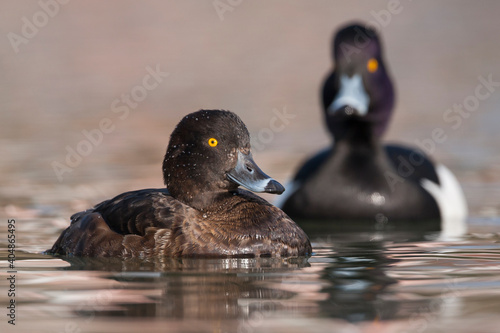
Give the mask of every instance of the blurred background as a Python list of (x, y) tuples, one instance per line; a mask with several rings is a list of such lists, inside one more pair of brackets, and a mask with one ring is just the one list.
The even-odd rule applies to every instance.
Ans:
[[(122, 192), (142, 188), (163, 186), (161, 163), (172, 129), (184, 115), (202, 108), (228, 109), (240, 115), (254, 137), (254, 157), (264, 171), (284, 183), (303, 160), (328, 144), (330, 140), (323, 125), (319, 94), (322, 81), (332, 67), (330, 45), (334, 30), (353, 20), (361, 20), (380, 30), (385, 47), (385, 56), (397, 89), (397, 106), (385, 140), (412, 144), (431, 141), (433, 129), (441, 128), (446, 136), (445, 142), (434, 143), (433, 157), (449, 166), (461, 182), (474, 217), (483, 221), (499, 215), (500, 175), (500, 112), (500, 84), (490, 86), (489, 95), (481, 100), (474, 97), (481, 79), (500, 82), (499, 1), (493, 1), (330, 1), (238, 1), (234, 0), (134, 1), (90, 1), (42, 0), (4, 2), (0, 11), (0, 192), (0, 215), (11, 218), (54, 217), (61, 227), (67, 225), (70, 214)], [(464, 103), (470, 108), (452, 122), (446, 119), (447, 110)], [(271, 120), (287, 113), (279, 130), (273, 129)]]

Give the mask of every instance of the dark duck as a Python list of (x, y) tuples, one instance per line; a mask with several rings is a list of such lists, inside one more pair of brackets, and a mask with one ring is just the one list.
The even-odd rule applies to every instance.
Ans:
[(60, 236), (48, 253), (54, 254), (80, 256), (165, 257), (275, 257), (307, 256), (311, 254), (311, 245), (305, 232), (282, 211), (256, 195), (238, 187), (242, 186), (252, 191), (281, 194), (284, 190), (283, 186), (265, 174), (254, 162), (250, 149), (250, 137), (247, 129), (238, 116), (229, 111), (211, 110), (201, 110), (184, 117), (172, 133), (163, 163), (163, 175), (166, 188), (137, 190), (121, 194), (112, 199), (103, 202), (88, 210), (74, 214), (71, 218), (71, 224)]
[(334, 69), (323, 84), (322, 97), (325, 121), (334, 143), (328, 148), (306, 161), (297, 173), (278, 205), (293, 218), (297, 219), (366, 221), (370, 225), (379, 222), (396, 222), (400, 226), (421, 227), (427, 230), (446, 230), (450, 235), (464, 233), (467, 207), (460, 185), (452, 173), (445, 166), (435, 163), (419, 149), (394, 144), (382, 145), (381, 138), (388, 126), (393, 110), (395, 95), (393, 85), (383, 58), (381, 42), (375, 31), (354, 23), (341, 29), (336, 33), (333, 44)]

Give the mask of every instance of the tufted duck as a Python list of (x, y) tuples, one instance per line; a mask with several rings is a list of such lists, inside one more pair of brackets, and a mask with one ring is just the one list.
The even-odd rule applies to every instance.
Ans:
[(375, 31), (354, 23), (339, 30), (333, 42), (334, 69), (323, 84), (322, 99), (326, 124), (335, 144), (308, 160), (299, 170), (284, 196), (278, 199), (277, 205), (293, 218), (330, 220), (335, 219), (368, 221), (371, 226), (383, 221), (400, 221), (398, 225), (420, 226), (429, 230), (445, 230), (448, 235), (461, 234), (465, 231), (466, 204), (461, 188), (453, 174), (443, 165), (435, 164), (422, 152), (416, 149), (399, 145), (381, 145), (380, 139), (387, 127), (393, 110), (394, 100), (394, 89), (383, 58), (381, 43)]
[(60, 236), (48, 253), (79, 256), (105, 256), (142, 257), (155, 256), (178, 257), (255, 257), (270, 256), (277, 257), (306, 256), (311, 254), (311, 246), (307, 236), (284, 212), (252, 193), (237, 187), (241, 185), (252, 191), (282, 194), (283, 186), (262, 172), (253, 160), (250, 148), (250, 139), (248, 131), (238, 116), (229, 111), (211, 110), (201, 110), (184, 117), (172, 133), (163, 163), (164, 189), (147, 189), (123, 193), (88, 210), (74, 214), (71, 218), (71, 224)]

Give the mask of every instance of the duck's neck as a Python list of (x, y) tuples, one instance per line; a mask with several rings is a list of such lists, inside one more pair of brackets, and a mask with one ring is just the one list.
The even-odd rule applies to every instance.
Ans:
[(354, 183), (358, 190), (363, 191), (367, 188), (373, 188), (374, 184), (378, 184), (375, 188), (386, 189), (385, 172), (392, 168), (377, 137), (373, 134), (367, 123), (363, 123), (353, 128), (346, 132), (344, 137), (335, 142), (331, 157), (330, 157), (324, 170), (330, 174), (341, 175), (341, 179), (334, 177), (336, 184), (341, 183), (351, 187)]
[(354, 118), (350, 119), (347, 119), (340, 123), (335, 124), (335, 126), (333, 130), (335, 146), (346, 146), (364, 149), (372, 149), (374, 150), (378, 147), (377, 138), (374, 133), (373, 123), (366, 121)]

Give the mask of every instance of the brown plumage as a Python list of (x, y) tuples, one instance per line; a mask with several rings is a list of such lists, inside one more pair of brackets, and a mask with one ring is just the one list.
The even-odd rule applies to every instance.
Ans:
[[(241, 257), (270, 256), (277, 257), (306, 256), (311, 254), (311, 246), (306, 234), (286, 214), (263, 199), (245, 190), (238, 189), (239, 184), (254, 190), (280, 194), (283, 190), (281, 185), (263, 173), (252, 160), (250, 149), (250, 141), (247, 129), (236, 115), (227, 111), (203, 110), (184, 117), (172, 134), (163, 165), (164, 178), (168, 189), (147, 189), (123, 193), (110, 200), (105, 201), (86, 211), (74, 214), (71, 218), (71, 224), (60, 236), (48, 253), (79, 256), (101, 256), (148, 257), (153, 256), (182, 257)], [(218, 143), (214, 146), (207, 143), (212, 138), (216, 138)]]

